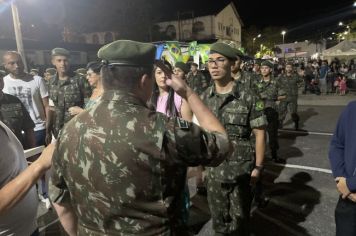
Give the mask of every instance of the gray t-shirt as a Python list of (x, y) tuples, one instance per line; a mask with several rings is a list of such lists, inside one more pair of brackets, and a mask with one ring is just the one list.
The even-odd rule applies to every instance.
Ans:
[[(37, 227), (36, 219), (37, 213), (38, 201), (35, 187), (32, 187), (24, 198), (14, 207), (1, 216), (0, 214), (0, 236), (25, 235), (31, 235)], [(0, 158), (0, 189), (17, 176), (27, 167), (27, 162), (24, 155), (23, 149), (21, 144), (14, 134), (0, 120), (0, 141), (1, 145)]]
[(29, 75), (24, 79), (15, 79), (8, 75), (4, 77), (4, 85), (3, 92), (15, 96), (20, 99), (30, 115), (31, 118), (35, 124), (34, 132), (35, 131), (41, 130), (45, 129), (45, 125), (46, 117), (45, 110), (42, 102), (42, 98), (48, 97), (48, 90), (43, 80), (40, 76), (33, 76)]

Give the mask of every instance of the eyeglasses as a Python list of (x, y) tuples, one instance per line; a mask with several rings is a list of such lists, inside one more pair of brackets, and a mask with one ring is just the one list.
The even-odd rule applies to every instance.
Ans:
[(220, 57), (214, 60), (212, 59), (208, 59), (208, 64), (209, 66), (213, 66), (214, 64), (218, 66), (221, 66), (225, 64), (223, 63), (227, 60), (224, 58)]

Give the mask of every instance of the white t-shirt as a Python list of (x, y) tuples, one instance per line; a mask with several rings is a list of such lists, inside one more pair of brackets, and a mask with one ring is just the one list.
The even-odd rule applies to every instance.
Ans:
[(4, 76), (4, 85), (3, 92), (15, 96), (20, 99), (29, 113), (31, 117), (35, 124), (34, 132), (35, 131), (41, 130), (45, 129), (45, 125), (46, 117), (45, 110), (42, 102), (42, 98), (48, 97), (48, 91), (43, 80), (40, 76), (32, 76), (30, 75), (24, 79), (13, 79), (10, 75)]
[[(37, 226), (36, 219), (37, 215), (38, 201), (35, 187), (32, 187), (25, 197), (14, 207), (1, 216), (0, 214), (0, 236), (21, 235), (31, 235), (36, 230)], [(27, 166), (27, 162), (24, 155), (23, 149), (21, 144), (14, 134), (0, 120), (0, 141), (1, 145), (0, 158), (0, 189), (10, 181), (20, 174)]]

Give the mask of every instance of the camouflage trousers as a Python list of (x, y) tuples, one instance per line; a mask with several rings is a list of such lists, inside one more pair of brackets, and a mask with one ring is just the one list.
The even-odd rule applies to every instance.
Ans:
[(207, 187), (209, 208), (211, 213), (214, 231), (216, 236), (221, 235), (231, 236), (235, 235), (244, 236), (249, 236), (249, 221), (251, 202), (252, 197), (249, 183), (250, 179), (250, 175), (246, 174), (238, 183), (226, 183), (218, 181), (212, 178), (208, 178)]
[(279, 121), (282, 125), (287, 115), (288, 111), (291, 113), (291, 117), (294, 123), (299, 121), (299, 117), (297, 113), (297, 109), (298, 105), (297, 104), (297, 99), (290, 101), (281, 101), (279, 105)]
[(278, 136), (278, 132), (279, 120), (278, 113), (275, 109), (268, 107), (269, 108), (265, 108), (264, 112), (266, 116), (268, 123), (267, 128), (266, 128), (269, 140), (269, 146), (272, 154), (272, 158), (276, 158), (273, 156), (276, 155), (278, 148), (279, 150)]

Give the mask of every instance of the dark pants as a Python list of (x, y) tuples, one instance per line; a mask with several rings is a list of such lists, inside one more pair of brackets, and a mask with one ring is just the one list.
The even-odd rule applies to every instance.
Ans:
[(29, 236), (39, 236), (40, 235), (39, 232), (38, 228)]
[(45, 145), (46, 131), (44, 128), (43, 130), (39, 130), (34, 132), (35, 136), (36, 146), (40, 146)]
[(273, 158), (277, 158), (277, 150), (279, 149), (278, 136), (278, 131), (279, 119), (278, 112), (274, 109), (269, 107), (264, 110), (268, 123), (267, 128), (267, 132), (269, 139), (269, 146), (271, 151), (272, 157)]
[(335, 210), (336, 232), (336, 236), (355, 236), (356, 234), (356, 203), (351, 201), (347, 199), (343, 199), (340, 197)]

